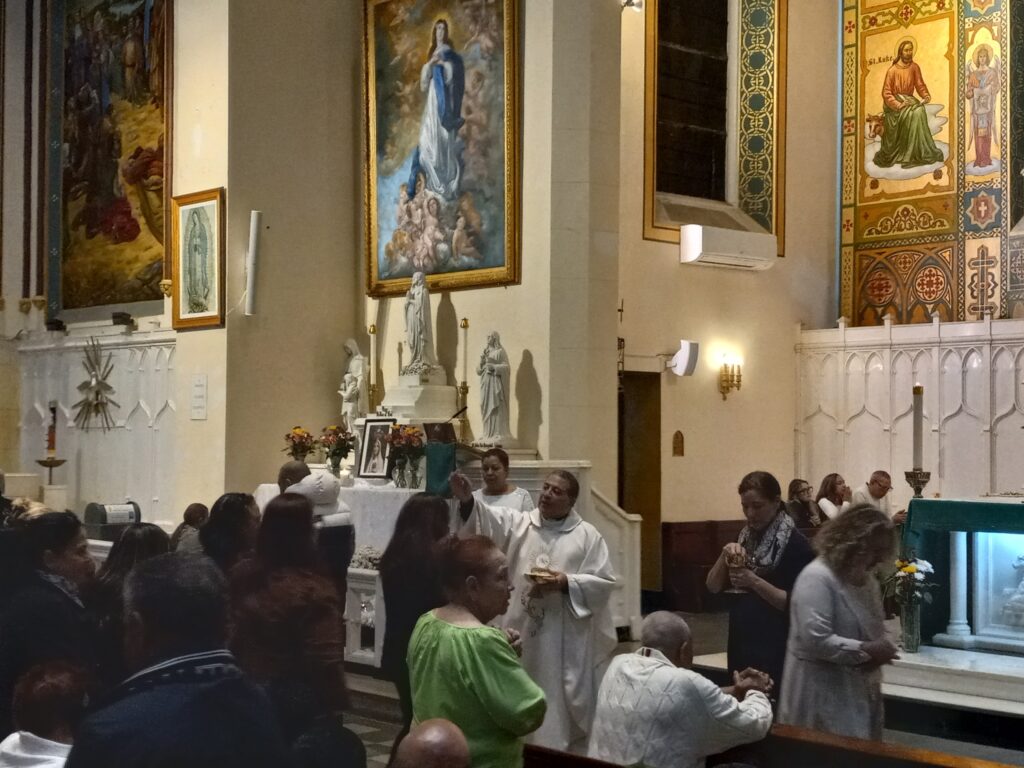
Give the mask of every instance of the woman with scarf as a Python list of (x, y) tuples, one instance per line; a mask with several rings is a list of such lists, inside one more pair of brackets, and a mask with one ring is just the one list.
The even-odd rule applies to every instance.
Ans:
[(740, 671), (749, 667), (768, 673), (774, 682), (776, 697), (781, 683), (788, 628), (788, 598), (798, 575), (814, 556), (810, 545), (785, 510), (778, 481), (769, 472), (755, 471), (743, 477), (738, 489), (741, 505), (747, 524), (741, 531), (737, 542), (727, 544), (709, 573), (706, 583), (710, 592), (717, 593), (729, 587), (736, 592), (730, 611), (728, 647), (728, 670)]

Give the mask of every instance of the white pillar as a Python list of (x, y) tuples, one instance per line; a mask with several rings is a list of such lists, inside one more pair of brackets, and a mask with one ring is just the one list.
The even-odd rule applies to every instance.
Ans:
[(935, 644), (949, 647), (964, 648), (974, 647), (973, 637), (967, 616), (967, 533), (962, 531), (950, 531), (950, 617), (945, 633), (938, 634), (932, 639)]

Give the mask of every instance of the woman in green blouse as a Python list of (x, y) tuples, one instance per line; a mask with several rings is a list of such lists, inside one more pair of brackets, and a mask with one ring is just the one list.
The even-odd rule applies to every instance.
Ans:
[(450, 541), (441, 560), (441, 582), (450, 603), (424, 614), (418, 621), (410, 642), (407, 656), (411, 682), (414, 719), (417, 723), (434, 718), (448, 719), (460, 727), (468, 740), (474, 768), (518, 768), (523, 765), (522, 738), (541, 726), (547, 708), (543, 692), (530, 678), (517, 660), (519, 637), (485, 625), (507, 610), (512, 589), (505, 556), (490, 539), (480, 535)]

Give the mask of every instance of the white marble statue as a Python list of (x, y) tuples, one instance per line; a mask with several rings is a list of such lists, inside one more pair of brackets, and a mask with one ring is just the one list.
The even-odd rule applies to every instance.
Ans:
[(357, 342), (350, 337), (344, 344), (344, 349), (348, 358), (347, 367), (338, 391), (342, 399), (342, 413), (346, 418), (346, 426), (348, 430), (354, 432), (355, 420), (366, 416), (368, 407), (368, 365), (366, 357), (361, 354)]
[(410, 357), (409, 362), (402, 369), (402, 374), (413, 374), (428, 373), (439, 368), (434, 349), (430, 298), (425, 276), (422, 272), (416, 272), (412, 277), (411, 285), (407, 293), (404, 307), (407, 343)]
[(481, 355), (477, 370), (480, 380), (481, 413), (483, 424), (483, 434), (475, 443), (479, 445), (507, 445), (511, 440), (510, 425), (510, 365), (507, 353), (501, 344), (498, 332), (492, 331), (488, 336), (486, 346)]

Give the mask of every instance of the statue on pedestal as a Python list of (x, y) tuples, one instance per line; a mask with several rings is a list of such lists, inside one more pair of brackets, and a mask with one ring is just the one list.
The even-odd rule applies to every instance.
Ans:
[(402, 370), (402, 374), (416, 374), (429, 373), (439, 368), (434, 348), (432, 328), (432, 320), (429, 293), (424, 273), (416, 272), (412, 277), (411, 285), (407, 293), (404, 308), (407, 344), (409, 348), (410, 358), (409, 362)]
[(354, 432), (355, 428), (355, 420), (366, 416), (368, 404), (367, 383), (368, 366), (366, 358), (361, 353), (355, 340), (351, 338), (344, 343), (344, 349), (348, 358), (347, 367), (338, 391), (342, 399), (342, 413), (345, 417), (347, 430)]
[(495, 330), (488, 335), (486, 346), (481, 355), (477, 373), (480, 377), (480, 391), (481, 413), (483, 424), (483, 435), (474, 443), (478, 445), (508, 445), (511, 441), (510, 422), (510, 363), (506, 352), (500, 342), (500, 336)]

